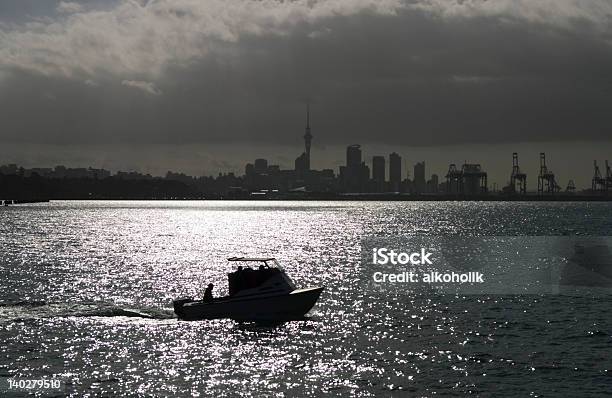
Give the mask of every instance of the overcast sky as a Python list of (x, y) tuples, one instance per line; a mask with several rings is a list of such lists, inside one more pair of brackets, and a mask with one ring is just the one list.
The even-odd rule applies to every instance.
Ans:
[(313, 103), (313, 167), (336, 167), (343, 159), (345, 145), (361, 142), (368, 157), (394, 148), (412, 162), (425, 159), (433, 172), (443, 173), (449, 162), (478, 161), (503, 183), (510, 171), (511, 152), (522, 148), (533, 163), (538, 151), (547, 151), (563, 173), (562, 186), (571, 177), (584, 184), (589, 181), (593, 158), (612, 158), (612, 3), (608, 0), (337, 0), (322, 1), (222, 0), (100, 0), (78, 1), (1, 0), (0, 13), (0, 163), (15, 161), (28, 165), (80, 164), (158, 172), (171, 168), (197, 174), (242, 169), (244, 163), (262, 155), (288, 168), (301, 151), (305, 102)]

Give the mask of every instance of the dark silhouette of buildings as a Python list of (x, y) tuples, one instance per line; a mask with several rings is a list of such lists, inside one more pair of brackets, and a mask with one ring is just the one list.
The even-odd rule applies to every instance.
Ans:
[(282, 193), (333, 192), (338, 192), (338, 183), (333, 171), (329, 169), (319, 170), (312, 170), (310, 162), (312, 137), (310, 122), (310, 109), (307, 105), (306, 114), (306, 122), (304, 138), (304, 151), (295, 159), (294, 170), (283, 170), (277, 165), (269, 165), (266, 159), (257, 159), (254, 164), (248, 163), (245, 168), (245, 173), (242, 190), (261, 196), (268, 197)]
[[(185, 199), (208, 198), (301, 198), (313, 194), (328, 198), (348, 196), (344, 194), (365, 194), (376, 193), (391, 197), (398, 197), (400, 193), (423, 199), (433, 196), (454, 198), (458, 196), (481, 197), (488, 194), (487, 174), (479, 164), (464, 163), (459, 169), (455, 164), (451, 164), (446, 175), (446, 182), (441, 185), (438, 175), (434, 174), (427, 180), (424, 160), (413, 165), (414, 177), (410, 180), (410, 170), (407, 166), (407, 178), (402, 182), (402, 157), (394, 152), (389, 155), (389, 170), (387, 176), (385, 156), (372, 156), (372, 174), (370, 178), (370, 169), (363, 160), (362, 148), (357, 143), (346, 147), (346, 165), (340, 166), (338, 176), (330, 169), (318, 170), (311, 168), (311, 146), (313, 137), (311, 132), (309, 104), (307, 105), (304, 138), (304, 150), (295, 160), (294, 170), (283, 170), (277, 165), (270, 165), (267, 159), (259, 158), (245, 165), (244, 176), (237, 176), (232, 173), (220, 174), (215, 177), (195, 177), (168, 171), (164, 177), (155, 177), (149, 174), (119, 171), (113, 174), (109, 170), (90, 168), (69, 168), (62, 166), (26, 169), (15, 164), (0, 166), (0, 200), (45, 198), (50, 199)], [(503, 189), (503, 194), (521, 194), (516, 197), (527, 195), (526, 176), (519, 167), (517, 153), (513, 153), (513, 167), (509, 185)], [(595, 162), (591, 193), (606, 196), (607, 192), (612, 190), (612, 171), (606, 160), (605, 177)], [(545, 157), (542, 152), (538, 185), (538, 194), (552, 194), (560, 191), (554, 175), (547, 167)], [(565, 193), (574, 193), (575, 186), (572, 181)]]
[(349, 169), (356, 169), (360, 167), (362, 154), (360, 145), (354, 144), (347, 147), (346, 154), (346, 167)]
[(15, 164), (6, 165), (0, 166), (0, 174), (9, 175), (20, 175), (26, 177), (30, 177), (35, 175), (41, 177), (54, 179), (73, 178), (80, 178), (103, 179), (107, 178), (111, 176), (111, 172), (103, 169), (87, 168), (66, 168), (65, 166), (59, 165), (54, 168), (37, 168), (27, 169), (19, 167)]
[(423, 160), (422, 162), (417, 162), (414, 166), (414, 178), (413, 185), (415, 193), (424, 193), (426, 190), (425, 164)]
[[(362, 161), (362, 154), (360, 145), (352, 145), (347, 148), (346, 165), (340, 167), (340, 173), (337, 177), (332, 170), (309, 170), (303, 175), (293, 170), (283, 170), (277, 165), (270, 165), (266, 159), (259, 159), (246, 165), (244, 176), (237, 176), (232, 173), (220, 174), (215, 177), (195, 177), (168, 171), (164, 177), (157, 177), (146, 174), (119, 171), (114, 174), (105, 169), (56, 167), (26, 169), (13, 164), (0, 166), (0, 200), (75, 199), (206, 199), (226, 198), (231, 199), (264, 198), (341, 198), (343, 194), (380, 194), (384, 197), (399, 197), (401, 192), (418, 199), (429, 200), (463, 197), (470, 199), (480, 199), (493, 196), (519, 199), (525, 195), (509, 195), (509, 188), (499, 193), (489, 193), (487, 186), (487, 174), (479, 164), (464, 164), (458, 169), (453, 163), (448, 170), (445, 184), (440, 184), (438, 175), (433, 173), (422, 189), (417, 189), (425, 178), (425, 165), (422, 161), (414, 165), (415, 175), (414, 182), (407, 178), (400, 186), (400, 191), (391, 192), (393, 188), (386, 178), (386, 162), (383, 156), (372, 156), (372, 178), (370, 179), (369, 167)], [(581, 196), (577, 194), (575, 184), (571, 181), (563, 193), (556, 188), (549, 188), (547, 177), (551, 179), (550, 186), (554, 187), (552, 174), (543, 160), (541, 190), (546, 193), (553, 189), (563, 200), (563, 196), (586, 200), (606, 200), (609, 180), (612, 187), (612, 171), (607, 163), (605, 174), (595, 166), (594, 186)], [(396, 168), (401, 158), (396, 154), (391, 154), (389, 159), (395, 159)], [(549, 195), (542, 195), (541, 200), (554, 199)], [(538, 198), (535, 193), (525, 196)], [(363, 198), (378, 198), (367, 195)]]
[(390, 190), (394, 192), (401, 192), (401, 168), (402, 160), (401, 156), (394, 152), (389, 155), (389, 176)]
[(362, 160), (362, 154), (360, 145), (354, 144), (347, 147), (346, 154), (346, 166), (340, 168), (340, 181), (344, 192), (353, 192), (357, 193), (362, 192), (367, 192), (367, 187), (369, 180), (370, 171), (368, 166)]
[(437, 174), (432, 174), (430, 179), (427, 183), (427, 192), (430, 193), (434, 194), (439, 192), (439, 178)]
[(301, 176), (303, 176), (309, 171), (307, 167), (307, 162), (306, 155), (307, 154), (303, 153), (295, 159), (294, 169), (297, 174)]
[(254, 169), (255, 173), (262, 174), (267, 173), (268, 169), (268, 163), (266, 159), (263, 159), (259, 158), (261, 159), (256, 159), (254, 163)]
[(385, 156), (373, 156), (372, 161), (372, 176), (375, 192), (384, 192), (386, 187)]

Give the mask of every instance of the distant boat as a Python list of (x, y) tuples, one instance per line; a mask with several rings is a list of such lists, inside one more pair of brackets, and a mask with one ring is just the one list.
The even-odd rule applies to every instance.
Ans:
[(190, 297), (173, 300), (174, 310), (180, 320), (195, 320), (229, 318), (241, 321), (255, 320), (264, 321), (276, 321), (300, 319), (313, 308), (324, 287), (313, 287), (302, 289), (297, 289), (275, 258), (256, 258), (232, 257), (227, 260), (231, 262), (259, 263), (261, 265), (256, 269), (238, 267), (237, 271), (228, 274), (229, 286), (229, 295), (209, 300), (196, 300)]

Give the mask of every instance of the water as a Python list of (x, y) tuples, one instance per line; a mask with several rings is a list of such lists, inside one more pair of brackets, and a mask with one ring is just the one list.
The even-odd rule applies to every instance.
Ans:
[[(361, 243), (364, 238), (404, 235), (612, 235), (612, 204), (601, 203), (267, 202), (56, 202), (0, 208), (0, 377), (60, 377), (67, 382), (67, 393), (76, 396), (122, 395), (161, 396), (184, 395), (217, 396), (252, 395), (316, 396), (328, 393), (365, 396), (377, 395), (460, 396), (466, 394), (508, 396), (551, 396), (604, 395), (612, 390), (612, 305), (612, 294), (587, 290), (569, 294), (501, 295), (450, 295), (397, 289), (381, 293), (362, 284)], [(236, 255), (276, 255), (298, 286), (325, 285), (326, 289), (307, 320), (276, 325), (240, 324), (230, 320), (184, 322), (175, 320), (170, 301), (179, 295), (201, 296), (206, 282), (214, 281), (216, 295), (224, 293), (229, 266), (224, 259)]]

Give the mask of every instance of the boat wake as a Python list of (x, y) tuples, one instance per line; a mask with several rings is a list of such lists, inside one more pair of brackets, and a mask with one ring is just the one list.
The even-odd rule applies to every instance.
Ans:
[(149, 307), (143, 308), (131, 308), (119, 306), (109, 303), (49, 303), (42, 301), (20, 301), (11, 303), (0, 303), (0, 321), (20, 321), (32, 319), (51, 318), (80, 317), (125, 317), (162, 320), (175, 318), (174, 314), (171, 310), (167, 310), (160, 308)]

